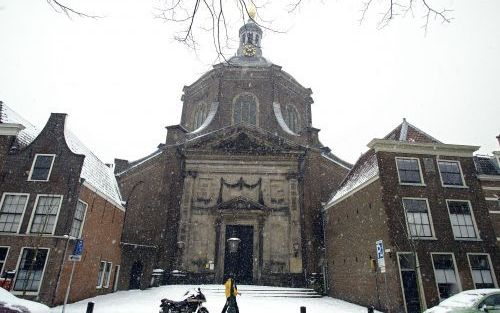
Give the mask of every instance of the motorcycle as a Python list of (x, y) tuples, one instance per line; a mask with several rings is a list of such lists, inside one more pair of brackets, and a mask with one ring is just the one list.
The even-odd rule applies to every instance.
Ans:
[(189, 289), (184, 295), (182, 301), (175, 301), (167, 299), (166, 298), (161, 300), (160, 309), (159, 313), (209, 313), (207, 309), (201, 304), (206, 302), (206, 296), (202, 293), (200, 287), (196, 290)]

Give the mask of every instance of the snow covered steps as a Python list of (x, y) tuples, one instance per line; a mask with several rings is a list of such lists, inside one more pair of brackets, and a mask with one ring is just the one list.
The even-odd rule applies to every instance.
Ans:
[[(302, 288), (293, 288), (271, 287), (263, 286), (239, 285), (238, 290), (243, 296), (248, 297), (268, 297), (291, 298), (318, 298), (323, 297), (316, 292), (312, 289)], [(207, 295), (219, 295), (224, 294), (224, 286), (211, 286), (209, 287), (202, 288), (202, 292)]]

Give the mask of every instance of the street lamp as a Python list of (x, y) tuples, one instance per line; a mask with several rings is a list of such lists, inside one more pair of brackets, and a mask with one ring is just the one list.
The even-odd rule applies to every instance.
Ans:
[(236, 236), (236, 235), (233, 229), (233, 233), (232, 235), (227, 241), (229, 248), (231, 264), (231, 268), (230, 275), (234, 277), (232, 278), (235, 279), (237, 267), (236, 260), (236, 253), (238, 250), (241, 239), (237, 237)]

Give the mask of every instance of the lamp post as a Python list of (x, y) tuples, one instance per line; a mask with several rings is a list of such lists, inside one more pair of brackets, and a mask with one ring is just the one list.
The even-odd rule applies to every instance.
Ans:
[[(232, 235), (228, 240), (227, 238), (227, 242), (229, 246), (230, 257), (231, 263), (231, 269), (230, 274), (234, 276), (236, 276), (236, 270), (237, 270), (235, 257), (236, 253), (238, 250), (241, 239), (237, 237), (235, 233), (234, 230)], [(235, 277), (232, 278), (235, 279)]]

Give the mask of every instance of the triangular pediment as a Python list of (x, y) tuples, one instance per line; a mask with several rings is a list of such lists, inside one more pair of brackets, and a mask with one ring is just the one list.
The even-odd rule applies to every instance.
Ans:
[(295, 151), (303, 151), (305, 148), (276, 135), (255, 128), (251, 126), (240, 125), (220, 130), (206, 135), (202, 137), (193, 139), (186, 143), (186, 148), (191, 149), (197, 149), (215, 151), (230, 154), (270, 154), (289, 153)]
[(243, 197), (240, 196), (219, 204), (216, 207), (217, 210), (224, 211), (250, 211), (254, 210), (265, 211), (268, 209), (263, 205), (258, 203), (251, 200), (247, 198)]

